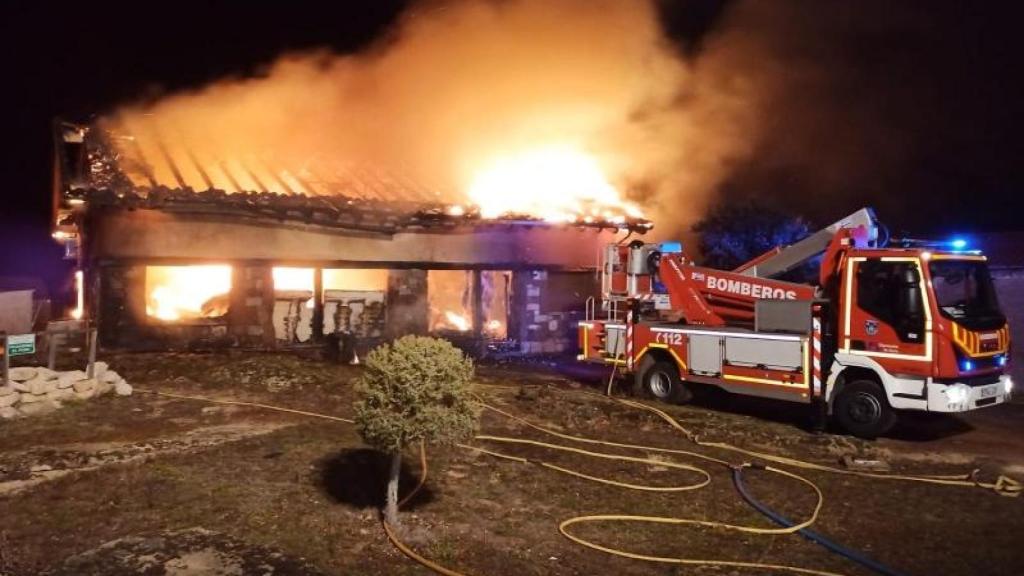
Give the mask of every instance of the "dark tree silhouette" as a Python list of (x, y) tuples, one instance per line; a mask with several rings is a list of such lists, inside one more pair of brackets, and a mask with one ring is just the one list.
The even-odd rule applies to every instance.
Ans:
[(701, 220), (694, 225), (693, 230), (699, 234), (699, 245), (704, 265), (715, 268), (730, 270), (777, 246), (786, 246), (804, 238), (810, 234), (808, 222), (799, 216), (790, 215), (757, 203), (721, 205), (713, 209)]

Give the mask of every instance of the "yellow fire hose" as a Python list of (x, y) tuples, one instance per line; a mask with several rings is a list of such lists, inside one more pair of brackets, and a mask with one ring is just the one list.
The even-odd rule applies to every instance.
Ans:
[[(811, 514), (801, 522), (785, 528), (764, 528), (684, 518), (630, 515), (591, 515), (568, 518), (560, 523), (559, 530), (564, 537), (580, 545), (616, 556), (652, 562), (686, 565), (700, 565), (769, 570), (820, 576), (840, 576), (832, 572), (800, 567), (753, 562), (656, 556), (637, 553), (605, 546), (582, 538), (570, 532), (569, 527), (579, 524), (601, 522), (651, 523), (670, 525), (684, 525), (719, 528), (742, 533), (771, 535), (790, 534), (811, 526), (817, 519), (825, 499), (819, 487), (809, 479), (773, 466), (763, 466), (764, 470), (796, 480), (808, 486), (814, 491), (817, 501)], [(994, 484), (978, 481), (975, 473), (953, 476), (887, 474), (845, 470), (786, 457), (752, 451), (721, 442), (704, 442), (663, 410), (633, 400), (610, 399), (622, 405), (651, 412), (679, 431), (697, 446), (730, 451), (760, 460), (810, 470), (879, 479), (902, 480), (944, 485), (985, 488), (1004, 496), (1017, 497), (1022, 490), (1021, 483), (1001, 474)], [(475, 445), (459, 444), (459, 447), (507, 460), (535, 464), (553, 471), (604, 484), (627, 489), (660, 492), (675, 492), (699, 489), (707, 485), (711, 478), (707, 471), (694, 466), (659, 459), (628, 456), (527, 439), (477, 434), (475, 441), (532, 446), (577, 454), (586, 457), (660, 466), (695, 473), (702, 477), (695, 483), (677, 486), (651, 486), (628, 483), (590, 475), (550, 463), (502, 453)], [(486, 403), (477, 396), (477, 403), (484, 408), (546, 435), (576, 443), (692, 457), (733, 469), (737, 466), (726, 460), (692, 451), (614, 442), (567, 434), (537, 425)], [(264, 404), (208, 398), (137, 389), (141, 392), (175, 398), (233, 405), (248, 406), (350, 423), (350, 419)], [(382, 521), (384, 532), (395, 547), (411, 559), (436, 572), (448, 576), (465, 576), (461, 573), (440, 565), (420, 555), (400, 541), (391, 526)], [(418, 484), (398, 505), (406, 504), (419, 491), (426, 481), (428, 468), (425, 447), (420, 443), (420, 457), (422, 470)], [(587, 393), (606, 401), (605, 395)], [(744, 462), (738, 466), (747, 467), (752, 465)]]

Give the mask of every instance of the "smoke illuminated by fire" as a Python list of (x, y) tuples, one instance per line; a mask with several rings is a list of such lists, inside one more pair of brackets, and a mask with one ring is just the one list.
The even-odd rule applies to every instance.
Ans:
[(198, 265), (194, 266), (150, 266), (146, 268), (146, 310), (148, 316), (167, 321), (186, 319), (209, 318), (221, 316), (227, 312), (227, 301), (231, 286), (231, 267), (227, 265)]
[[(737, 66), (733, 52), (711, 37), (705, 40), (699, 62), (685, 60), (665, 37), (653, 0), (511, 0), (496, 2), (437, 0), (415, 4), (380, 41), (358, 54), (342, 56), (320, 52), (285, 55), (255, 78), (223, 80), (198, 90), (124, 107), (100, 122), (113, 133), (146, 135), (135, 146), (153, 165), (149, 176), (132, 176), (174, 187), (182, 180), (198, 191), (211, 184), (228, 191), (264, 189), (281, 193), (317, 193), (323, 182), (378, 181), (381, 173), (416, 183), (438, 201), (458, 206), (451, 213), (477, 205), (487, 217), (516, 212), (556, 220), (620, 220), (643, 209), (648, 217), (657, 214), (660, 229), (671, 233), (665, 218), (697, 218), (712, 190), (724, 178), (728, 163), (748, 153), (754, 139), (751, 109), (756, 87), (743, 81), (751, 69)], [(160, 160), (175, 157), (178, 174)], [(687, 211), (664, 209), (685, 202)]]

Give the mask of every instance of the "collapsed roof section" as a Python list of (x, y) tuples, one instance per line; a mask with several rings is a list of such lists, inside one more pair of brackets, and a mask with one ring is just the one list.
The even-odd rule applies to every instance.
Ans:
[[(323, 157), (306, 159), (298, 166), (270, 156), (222, 157), (181, 145), (169, 146), (157, 130), (140, 126), (131, 131), (98, 123), (82, 125), (58, 120), (54, 126), (56, 147), (55, 204), (57, 215), (57, 234), (73, 234), (77, 215), (87, 205), (126, 209), (147, 209), (216, 216), (242, 220), (251, 219), (385, 233), (494, 225), (556, 225), (527, 214), (508, 214), (496, 219), (483, 219), (476, 208), (447, 201), (449, 194), (394, 171)], [(609, 213), (604, 218), (587, 218), (561, 225), (646, 232), (653, 226), (648, 220)]]

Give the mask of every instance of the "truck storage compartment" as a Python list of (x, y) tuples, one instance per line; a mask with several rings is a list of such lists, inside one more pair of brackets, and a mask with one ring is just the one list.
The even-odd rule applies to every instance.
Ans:
[(604, 343), (605, 345), (605, 351), (609, 356), (614, 357), (624, 356), (626, 345), (626, 331), (625, 326), (605, 325), (606, 331)]
[(787, 338), (725, 337), (725, 361), (731, 365), (749, 367), (763, 367), (768, 369), (785, 370), (798, 370), (803, 368), (803, 356), (802, 343), (799, 338)]
[(693, 374), (708, 376), (716, 376), (721, 373), (722, 363), (722, 337), (718, 335), (707, 335), (691, 332), (688, 336), (688, 351), (689, 369)]

